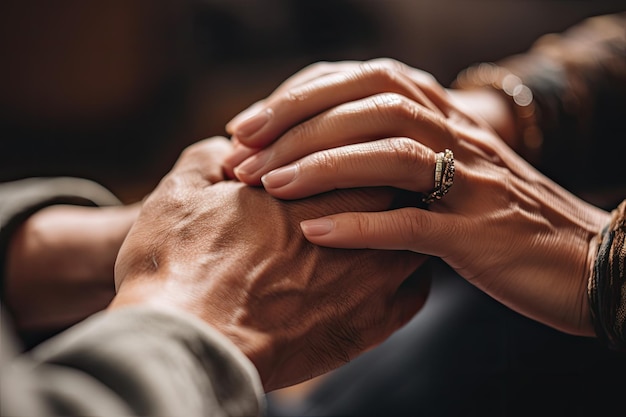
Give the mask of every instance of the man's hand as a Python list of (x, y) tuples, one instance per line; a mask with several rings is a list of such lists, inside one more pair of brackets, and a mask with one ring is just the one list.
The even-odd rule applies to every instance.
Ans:
[(305, 200), (287, 202), (276, 200), (261, 189), (230, 181), (222, 181), (221, 159), (232, 150), (230, 142), (223, 138), (214, 138), (191, 146), (145, 202), (140, 215), (123, 245), (116, 264), (116, 286), (119, 291), (110, 308), (133, 304), (150, 304), (164, 308), (178, 308), (194, 314), (216, 328), (238, 346), (255, 364), (267, 391), (297, 383), (337, 367), (368, 348), (380, 342), (405, 323), (419, 310), (426, 298), (429, 280), (425, 269), (408, 279), (426, 260), (425, 256), (405, 251), (351, 250), (325, 248), (313, 245), (304, 239), (299, 227), (302, 220), (347, 210), (374, 211), (388, 209), (395, 195), (389, 188), (346, 190), (328, 193)]

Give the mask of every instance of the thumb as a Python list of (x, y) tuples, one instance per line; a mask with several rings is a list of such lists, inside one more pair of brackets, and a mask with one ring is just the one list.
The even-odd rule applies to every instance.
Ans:
[(455, 244), (455, 238), (456, 234), (451, 232), (456, 228), (458, 222), (457, 217), (451, 214), (437, 213), (412, 207), (380, 212), (359, 212), (343, 213), (310, 220), (302, 221), (300, 225), (305, 237), (312, 243), (322, 246), (341, 248), (363, 248), (397, 250), (407, 250), (440, 257), (444, 257)]
[(225, 179), (224, 171), (222, 165), (223, 161), (232, 151), (233, 144), (224, 137), (218, 136), (201, 140), (187, 147), (182, 153), (171, 172), (180, 174), (191, 171), (199, 173), (203, 180), (213, 184), (221, 181)]

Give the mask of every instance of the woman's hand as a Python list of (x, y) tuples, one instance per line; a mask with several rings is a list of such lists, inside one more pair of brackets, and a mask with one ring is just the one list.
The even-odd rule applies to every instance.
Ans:
[[(458, 108), (449, 105), (446, 92), (430, 74), (407, 66), (397, 61), (383, 59), (364, 62), (316, 63), (302, 70), (287, 80), (273, 92), (271, 96), (256, 103), (229, 122), (226, 127), (235, 144), (235, 150), (223, 163), (227, 174), (234, 177), (233, 168), (238, 166), (237, 176), (245, 182), (258, 184), (260, 176), (255, 174), (255, 168), (267, 159), (272, 159), (268, 152), (263, 152), (248, 161), (245, 167), (240, 163), (283, 135), (289, 136), (290, 148), (296, 147), (294, 142), (298, 141), (297, 147), (299, 156), (307, 155), (311, 150), (324, 148), (323, 137), (317, 137), (315, 143), (303, 143), (298, 136), (309, 132), (303, 131), (310, 125), (299, 125), (304, 121), (325, 112), (344, 111), (345, 122), (349, 124), (350, 112), (358, 112), (360, 100), (383, 94), (395, 93), (400, 96), (406, 97), (436, 113), (453, 117)], [(352, 126), (343, 143), (356, 143), (376, 137), (375, 126), (369, 124), (361, 126)], [(341, 104), (355, 103), (350, 107), (335, 108)]]
[[(239, 148), (231, 158), (237, 178), (251, 184), (263, 183), (268, 192), (280, 198), (294, 199), (334, 189), (368, 186), (391, 186), (415, 192), (416, 203), (433, 188), (436, 153), (447, 148), (453, 150), (456, 163), (454, 184), (448, 194), (425, 209), (410, 207), (373, 213), (342, 213), (304, 222), (301, 226), (307, 239), (319, 245), (347, 248), (407, 249), (440, 257), (465, 278), (495, 298), (517, 311), (563, 331), (584, 335), (593, 335), (587, 303), (586, 289), (592, 250), (592, 238), (608, 220), (608, 214), (577, 198), (538, 172), (510, 149), (483, 120), (464, 112), (432, 78), (392, 61), (378, 61), (362, 64), (340, 64), (318, 76), (307, 77), (315, 68), (295, 77), (298, 82), (289, 81), (256, 107), (260, 113), (272, 115), (264, 126), (252, 133), (244, 127), (252, 122), (237, 118), (228, 126), (239, 142)], [(253, 155), (237, 166), (245, 152)]]

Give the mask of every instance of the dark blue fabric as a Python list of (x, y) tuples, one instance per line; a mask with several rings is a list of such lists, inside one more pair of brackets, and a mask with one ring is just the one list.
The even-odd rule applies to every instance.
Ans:
[(434, 280), (431, 295), (424, 308), (410, 323), (377, 348), (365, 354), (329, 375), (304, 402), (288, 408), (269, 394), (270, 416), (508, 416), (607, 416), (622, 415), (614, 410), (623, 410), (623, 394), (626, 390), (626, 358), (611, 351), (595, 339), (566, 335), (513, 312), (478, 290), (440, 262), (433, 267)]

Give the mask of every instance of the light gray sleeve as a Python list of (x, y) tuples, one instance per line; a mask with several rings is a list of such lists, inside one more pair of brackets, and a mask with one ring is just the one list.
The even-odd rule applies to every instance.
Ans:
[(31, 352), (8, 359), (7, 334), (7, 322), (2, 325), (1, 411), (3, 416), (136, 416), (257, 416), (263, 413), (263, 392), (258, 374), (252, 363), (224, 336), (196, 318), (185, 313), (142, 307), (130, 307), (119, 310), (99, 313), (41, 345)]
[(0, 225), (4, 226), (14, 218), (25, 212), (32, 212), (41, 207), (56, 204), (72, 204), (90, 206), (96, 206), (117, 205), (121, 204), (117, 197), (104, 187), (90, 180), (71, 177), (55, 177), (53, 178), (28, 178), (0, 184)]

